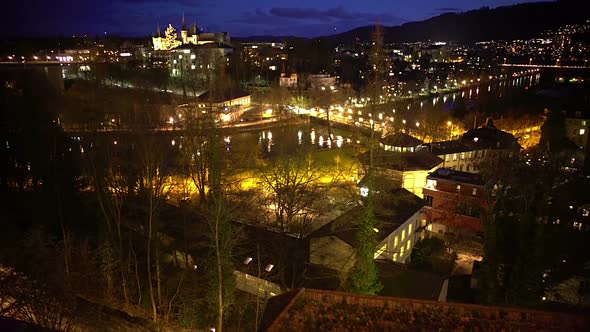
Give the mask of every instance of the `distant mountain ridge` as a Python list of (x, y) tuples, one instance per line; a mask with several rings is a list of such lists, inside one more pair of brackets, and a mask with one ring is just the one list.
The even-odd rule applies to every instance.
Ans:
[[(491, 40), (509, 40), (539, 36), (544, 30), (556, 28), (568, 24), (580, 23), (590, 18), (590, 14), (582, 8), (580, 1), (572, 0), (559, 0), (561, 1), (527, 3), (490, 9), (486, 7), (461, 13), (446, 13), (422, 21), (405, 23), (399, 26), (389, 27), (383, 27), (384, 41), (388, 43), (432, 40), (466, 42), (473, 42)], [(374, 30), (374, 25), (357, 28), (340, 34), (311, 38), (346, 44), (356, 41), (367, 41), (371, 39), (371, 35)], [(263, 36), (253, 36), (249, 37), (235, 38), (241, 41), (271, 41), (278, 42), (299, 37)]]

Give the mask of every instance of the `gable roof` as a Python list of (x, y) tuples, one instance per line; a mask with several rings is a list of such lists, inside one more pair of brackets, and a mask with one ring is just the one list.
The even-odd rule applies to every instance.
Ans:
[[(407, 152), (380, 151), (374, 155), (374, 162), (376, 167), (402, 171), (406, 171), (429, 170), (442, 163), (443, 159), (427, 151)], [(361, 162), (368, 164), (369, 158), (369, 152), (365, 152), (360, 157)]]
[(380, 143), (390, 146), (405, 147), (416, 147), (424, 143), (424, 142), (408, 134), (404, 133), (397, 133), (392, 135), (388, 135), (384, 137), (380, 140)]
[[(417, 196), (403, 188), (397, 188), (388, 195), (378, 199), (375, 205), (375, 217), (376, 221), (375, 228), (379, 230), (376, 234), (377, 241), (380, 242), (393, 232), (409, 218), (421, 209), (423, 205), (423, 201)], [(335, 236), (352, 246), (356, 245), (358, 229), (365, 210), (362, 206), (358, 206), (347, 212), (310, 234), (310, 238), (316, 238), (330, 236)]]
[(488, 122), (479, 128), (472, 129), (463, 134), (461, 138), (456, 140), (428, 143), (423, 145), (427, 151), (437, 155), (441, 155), (479, 150), (520, 150), (521, 147), (515, 137), (509, 133), (498, 129), (494, 126), (492, 121), (488, 119)]
[(469, 130), (462, 136), (462, 140), (466, 142), (474, 142), (476, 146), (482, 149), (521, 149), (515, 137), (511, 134), (498, 129), (491, 123), (485, 125), (478, 128)]
[(281, 295), (287, 303), (279, 313), (264, 313), (260, 331), (305, 331), (374, 330), (378, 331), (403, 330), (435, 331), (440, 330), (490, 331), (511, 330), (536, 331), (538, 330), (557, 331), (567, 330), (578, 331), (588, 330), (590, 326), (590, 319), (582, 313), (577, 312), (565, 313), (535, 310), (510, 307), (488, 306), (459, 303), (445, 303), (433, 301), (357, 294), (304, 288)]

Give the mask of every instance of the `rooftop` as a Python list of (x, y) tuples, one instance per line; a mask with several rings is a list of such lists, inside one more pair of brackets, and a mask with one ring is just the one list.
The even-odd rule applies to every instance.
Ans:
[(481, 174), (478, 174), (460, 171), (450, 169), (446, 168), (438, 168), (438, 169), (430, 173), (427, 178), (432, 179), (444, 179), (464, 183), (481, 186), (483, 186), (485, 183)]
[[(231, 88), (233, 89), (226, 89), (221, 93), (212, 95), (212, 103), (219, 103), (239, 98), (250, 96), (250, 93), (240, 89)], [(209, 90), (198, 97), (199, 102), (209, 102)]]
[(187, 50), (185, 49), (196, 50), (205, 49), (218, 48), (233, 49), (233, 47), (227, 43), (211, 41), (211, 42), (195, 45), (197, 44), (184, 44), (171, 49), (171, 51), (180, 50)]
[(270, 299), (267, 305), (273, 311), (265, 311), (260, 327), (261, 331), (345, 331), (366, 330), (383, 331), (530, 331), (583, 331), (590, 327), (590, 320), (582, 314), (563, 313), (502, 307), (497, 307), (456, 303), (447, 303), (391, 297), (371, 296), (340, 292), (309, 289), (297, 289)]
[(390, 146), (405, 147), (416, 147), (424, 143), (424, 142), (408, 134), (404, 133), (396, 133), (398, 134), (388, 135), (380, 139), (380, 143)]
[[(406, 153), (387, 151), (379, 151), (374, 158), (375, 166), (377, 167), (401, 171), (409, 171), (430, 170), (444, 161), (434, 154), (426, 151), (422, 151)], [(361, 161), (366, 164), (368, 163), (370, 153), (366, 152), (360, 156)]]
[(511, 134), (498, 129), (494, 125), (492, 120), (488, 119), (484, 125), (478, 128), (469, 130), (462, 137), (463, 142), (473, 142), (476, 147), (483, 149), (520, 149), (520, 146), (514, 136)]
[[(380, 231), (376, 233), (379, 242), (384, 239), (414, 214), (422, 208), (424, 202), (420, 198), (405, 189), (398, 188), (385, 195), (381, 195), (377, 200), (375, 208), (375, 216), (377, 221), (374, 227)], [(358, 227), (364, 211), (363, 206), (358, 206), (340, 216), (312, 233), (309, 237), (315, 237), (336, 236), (353, 247), (356, 243)]]
[(489, 119), (483, 126), (467, 131), (460, 139), (448, 141), (428, 143), (422, 145), (426, 150), (434, 154), (439, 155), (489, 149), (496, 150), (511, 149), (518, 150), (521, 148), (516, 139), (512, 134), (500, 130), (495, 127), (491, 119)]

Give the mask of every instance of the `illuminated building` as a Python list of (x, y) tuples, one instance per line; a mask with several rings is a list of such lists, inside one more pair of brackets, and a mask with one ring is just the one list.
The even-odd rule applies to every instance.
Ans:
[[(374, 230), (378, 243), (374, 253), (374, 259), (385, 260), (403, 263), (408, 259), (413, 247), (423, 236), (419, 231), (422, 225), (422, 211), (423, 201), (415, 195), (404, 189), (398, 188), (387, 192), (383, 192), (376, 196), (375, 212), (376, 220)], [(348, 271), (355, 263), (354, 250), (356, 246), (358, 230), (363, 213), (363, 207), (359, 206), (347, 212), (310, 234), (309, 238), (310, 248), (310, 263), (324, 266), (328, 268), (342, 272)]]
[(415, 152), (420, 145), (424, 143), (424, 142), (407, 134), (403, 133), (397, 133), (399, 134), (390, 135), (386, 136), (380, 140), (380, 147), (386, 151), (403, 152)]
[(590, 129), (590, 115), (578, 111), (574, 112), (565, 118), (565, 123), (566, 137), (571, 141), (575, 143), (578, 147), (582, 148), (586, 148), (587, 142), (588, 132)]
[(292, 88), (296, 88), (298, 83), (298, 77), (296, 73), (291, 73), (290, 75), (284, 74), (286, 73), (281, 73), (281, 77), (279, 79), (279, 83), (280, 87)]
[(445, 168), (439, 168), (427, 176), (426, 184), (423, 190), (425, 204), (424, 211), (424, 217), (428, 223), (428, 230), (443, 233), (448, 231), (470, 233), (478, 233), (483, 232), (483, 225), (480, 218), (483, 211), (493, 202), (495, 195), (492, 181), (485, 182), (480, 174), (463, 172)]
[(233, 49), (231, 45), (212, 43), (197, 45), (182, 45), (172, 49), (167, 52), (167, 63), (172, 77), (184, 77), (188, 76), (203, 81), (207, 79), (206, 75), (215, 72), (215, 66), (227, 65), (229, 61), (228, 56), (232, 53)]
[(505, 154), (515, 153), (520, 151), (520, 146), (515, 138), (512, 134), (499, 130), (494, 126), (492, 121), (489, 118), (485, 125), (478, 128), (469, 130), (458, 140), (447, 141), (424, 144), (417, 150), (422, 151), (424, 150), (434, 154), (443, 159), (442, 167), (455, 170), (477, 173), (479, 170), (479, 164), (482, 159)]
[(235, 120), (241, 116), (246, 108), (251, 105), (251, 97), (248, 92), (238, 89), (227, 89), (222, 92), (223, 93), (211, 95), (207, 92), (199, 96), (197, 101), (196, 106), (204, 111), (208, 111), (211, 110), (218, 113), (219, 120), (226, 122)]
[(311, 89), (317, 89), (315, 88), (325, 87), (336, 86), (336, 77), (331, 76), (328, 74), (313, 74), (308, 76), (308, 82), (310, 86)]
[[(422, 192), (428, 173), (434, 171), (442, 163), (442, 159), (426, 151), (412, 152), (403, 152), (381, 151), (374, 158), (375, 174), (394, 182), (400, 187), (409, 191), (422, 198)], [(361, 162), (368, 166), (369, 158), (368, 151), (360, 156)]]
[(164, 50), (169, 50), (182, 45), (200, 45), (212, 43), (217, 43), (230, 44), (230, 37), (227, 32), (205, 33), (201, 32), (195, 23), (187, 30), (184, 14), (182, 18), (182, 23), (180, 36), (178, 36), (176, 29), (169, 23), (164, 36), (162, 36), (158, 25), (156, 36), (152, 37), (152, 41), (155, 51)]

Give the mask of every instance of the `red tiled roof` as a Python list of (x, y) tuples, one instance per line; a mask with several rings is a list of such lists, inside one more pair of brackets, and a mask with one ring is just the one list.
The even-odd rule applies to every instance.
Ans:
[(583, 315), (511, 308), (407, 299), (390, 297), (370, 296), (339, 292), (308, 289), (300, 289), (288, 293), (291, 299), (278, 314), (265, 311), (260, 331), (416, 331), (576, 331), (587, 331), (590, 327), (589, 318)]

